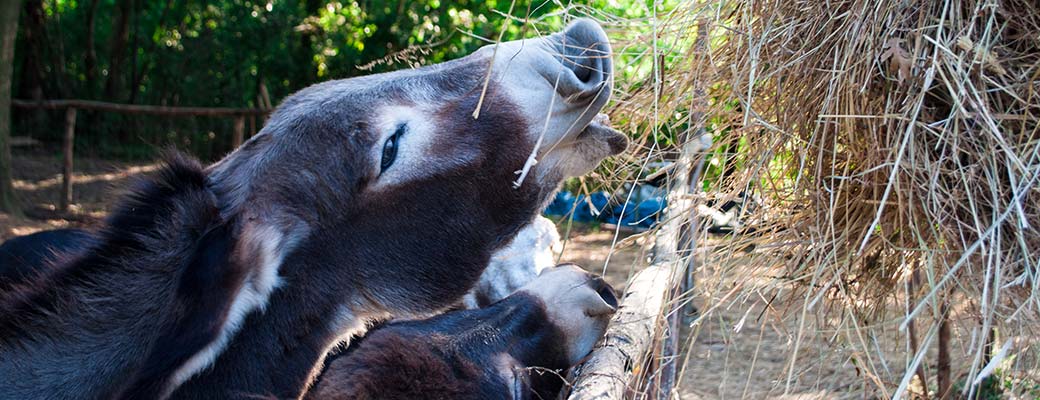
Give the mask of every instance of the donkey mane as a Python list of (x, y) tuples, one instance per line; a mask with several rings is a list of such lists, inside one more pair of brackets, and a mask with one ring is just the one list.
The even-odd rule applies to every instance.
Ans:
[[(83, 344), (84, 348), (119, 346), (127, 348), (113, 353), (126, 355), (121, 360), (105, 359), (93, 360), (110, 368), (102, 371), (90, 371), (91, 364), (52, 367), (66, 369), (79, 368), (100, 376), (82, 378), (104, 388), (122, 387), (113, 393), (90, 393), (90, 382), (79, 388), (79, 396), (96, 394), (109, 396), (150, 397), (161, 391), (171, 372), (217, 337), (234, 296), (246, 272), (245, 268), (231, 261), (234, 244), (233, 223), (221, 219), (215, 197), (207, 188), (207, 178), (198, 161), (169, 151), (160, 170), (153, 178), (140, 180), (99, 230), (97, 243), (74, 257), (57, 260), (48, 273), (7, 288), (0, 297), (0, 347), (15, 346), (31, 360), (36, 345), (53, 341), (70, 333), (60, 327), (76, 327), (92, 333), (109, 329), (126, 329), (126, 340)], [(137, 300), (126, 310), (102, 310), (103, 317), (83, 317), (76, 310), (99, 309)], [(10, 356), (0, 350), (0, 360)]]

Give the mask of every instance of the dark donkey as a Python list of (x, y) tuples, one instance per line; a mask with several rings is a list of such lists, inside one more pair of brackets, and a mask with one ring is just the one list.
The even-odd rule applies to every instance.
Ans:
[(316, 400), (367, 400), (372, 399), (395, 400), (424, 399), (434, 400), (535, 399), (555, 399), (564, 383), (562, 377), (566, 370), (584, 359), (605, 332), (610, 318), (619, 305), (613, 288), (603, 280), (572, 264), (546, 268), (533, 280), (502, 300), (482, 309), (453, 311), (425, 320), (389, 323), (372, 331), (346, 351), (329, 357), (327, 366), (306, 398)]
[[(288, 97), (258, 134), (221, 161), (206, 169), (191, 161), (174, 157), (156, 179), (143, 184), (100, 228), (97, 243), (44, 276), (0, 294), (0, 396), (16, 398), (172, 397), (176, 398), (299, 397), (305, 391), (328, 349), (361, 332), (371, 319), (422, 315), (452, 305), (472, 286), (494, 250), (506, 242), (544, 206), (563, 178), (585, 173), (606, 156), (621, 152), (627, 144), (623, 134), (590, 122), (607, 101), (611, 88), (610, 48), (602, 28), (582, 19), (556, 35), (486, 47), (463, 59), (423, 68), (318, 84)], [(535, 154), (538, 164), (526, 162)]]

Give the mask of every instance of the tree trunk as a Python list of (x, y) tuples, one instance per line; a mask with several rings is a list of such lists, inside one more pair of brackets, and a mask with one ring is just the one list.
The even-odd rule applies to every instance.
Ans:
[(271, 109), (273, 108), (267, 88), (262, 75), (258, 73), (258, 104), (257, 108), (267, 109)]
[[(104, 89), (103, 100), (119, 103), (125, 102), (128, 98), (123, 96), (124, 70), (124, 64), (128, 58), (126, 54), (129, 40), (130, 24), (134, 8), (134, 0), (119, 0), (117, 4), (118, 18), (114, 19), (113, 34), (110, 43), (108, 77)], [(127, 143), (131, 141), (130, 129), (126, 124), (120, 123), (115, 127), (114, 138), (117, 143)], [(103, 141), (109, 140), (106, 137)]]
[[(298, 67), (292, 69), (295, 71), (295, 82), (297, 86), (302, 87), (308, 86), (314, 82), (316, 67), (313, 60), (314, 49), (314, 44), (321, 39), (316, 37), (316, 30), (308, 30), (299, 31), (299, 45), (296, 50), (294, 61), (306, 66), (302, 68)], [(320, 0), (305, 0), (305, 16), (317, 16), (325, 6), (325, 2)]]
[(10, 143), (11, 99), (11, 78), (14, 59), (15, 42), (18, 30), (18, 20), (21, 0), (9, 0), (0, 2), (0, 210), (16, 214), (20, 212), (14, 197), (12, 184)]
[[(128, 89), (129, 93), (127, 103), (131, 104), (135, 103), (139, 85), (138, 76), (138, 53), (139, 23), (140, 19), (131, 14), (130, 45), (129, 49), (130, 59), (129, 66), (130, 74), (129, 85)], [(162, 25), (161, 16), (157, 24)], [(131, 12), (136, 13), (136, 9)], [(151, 42), (156, 43), (153, 39)]]
[(134, 0), (119, 0), (118, 5), (119, 15), (113, 28), (114, 33), (112, 39), (110, 49), (110, 64), (104, 94), (105, 100), (116, 102), (120, 102), (121, 98), (118, 97), (122, 91), (123, 67), (126, 57), (125, 53), (129, 39), (130, 22), (134, 7)]
[(57, 97), (62, 98), (68, 97), (71, 88), (67, 73), (64, 43), (64, 32), (62, 31), (61, 14), (55, 10), (53, 14), (54, 24), (56, 31), (52, 36), (53, 40), (48, 42), (51, 52), (51, 61), (53, 73), (51, 79), (55, 87), (55, 92)]
[[(129, 103), (133, 104), (136, 103), (136, 96), (139, 92), (141, 84), (152, 68), (156, 65), (154, 61), (149, 63), (147, 60), (138, 69), (136, 60), (134, 63), (134, 75), (131, 84), (131, 95)], [(173, 5), (173, 0), (167, 0), (160, 15), (155, 29), (160, 30), (166, 30), (165, 22), (170, 11)], [(146, 40), (148, 43), (142, 54), (156, 54), (157, 41), (153, 40)], [(137, 49), (136, 38), (134, 48)], [(145, 15), (149, 11), (143, 11)], [(137, 51), (134, 52), (136, 58)]]
[[(20, 88), (11, 90), (11, 97), (28, 97), (36, 101), (44, 100), (49, 97), (58, 97), (50, 88), (43, 86), (49, 82), (45, 67), (46, 61), (43, 44), (48, 43), (44, 28), (44, 14), (41, 0), (31, 0), (22, 3), (22, 10), (25, 16), (21, 25), (20, 39), (23, 44), (21, 56), (22, 67), (21, 71)], [(35, 110), (30, 113), (21, 117), (23, 122), (28, 123), (30, 135), (37, 132), (47, 132), (51, 126), (46, 113), (41, 110)]]
[(35, 99), (39, 96), (40, 100), (45, 97), (43, 85), (46, 80), (44, 69), (45, 59), (41, 44), (46, 42), (43, 29), (43, 19), (42, 2), (34, 0), (24, 3), (25, 22), (22, 26), (22, 39), (23, 45), (21, 86), (19, 91), (23, 96), (27, 94)]
[[(85, 71), (87, 82), (94, 82), (96, 78), (96, 66), (97, 60), (95, 48), (96, 24), (96, 18), (99, 0), (91, 0), (87, 17), (87, 29), (84, 61)], [(92, 91), (90, 93), (97, 93)]]

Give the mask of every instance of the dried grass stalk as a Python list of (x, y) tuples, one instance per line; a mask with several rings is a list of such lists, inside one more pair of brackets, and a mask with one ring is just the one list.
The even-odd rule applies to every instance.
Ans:
[[(913, 390), (913, 376), (932, 376), (961, 385), (964, 395), (977, 390), (981, 372), (993, 373), (992, 343), (1009, 343), (998, 352), (1004, 376), (1025, 376), (1035, 369), (1037, 331), (1040, 326), (1040, 299), (1036, 282), (1040, 263), (1040, 34), (1040, 6), (1031, 0), (899, 1), (848, 0), (844, 1), (720, 1), (682, 5), (657, 17), (653, 24), (597, 14), (619, 37), (618, 51), (636, 61), (654, 56), (654, 72), (623, 83), (611, 120), (626, 121), (642, 142), (629, 162), (603, 174), (608, 179), (627, 180), (652, 159), (672, 160), (683, 142), (661, 147), (661, 129), (682, 133), (697, 112), (706, 112), (716, 141), (715, 165), (722, 173), (708, 176), (715, 197), (726, 198), (744, 190), (756, 194), (765, 205), (744, 218), (754, 222), (754, 232), (738, 233), (720, 243), (713, 254), (754, 259), (760, 266), (753, 279), (734, 279), (746, 293), (724, 297), (747, 299), (751, 293), (782, 293), (769, 307), (784, 318), (797, 318), (785, 389), (799, 379), (799, 354), (807, 337), (822, 329), (828, 343), (855, 348), (857, 366), (878, 395), (899, 397), (915, 391), (943, 395), (934, 382)], [(911, 322), (915, 323), (914, 353), (900, 361), (887, 358), (879, 348), (899, 347)], [(709, 54), (695, 53), (692, 41), (700, 21), (712, 20)], [(934, 362), (936, 346), (951, 350), (948, 340), (960, 340), (950, 373)], [(707, 110), (690, 110), (695, 86), (709, 87)], [(948, 319), (953, 338), (940, 343), (939, 323)], [(912, 285), (905, 284), (916, 274), (921, 278)], [(756, 245), (752, 253), (735, 251)]]

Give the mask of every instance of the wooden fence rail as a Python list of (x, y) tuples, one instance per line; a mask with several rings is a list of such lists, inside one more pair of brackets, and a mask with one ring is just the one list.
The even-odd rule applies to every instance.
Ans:
[[(692, 289), (685, 277), (693, 272), (689, 263), (693, 255), (692, 237), (697, 234), (696, 225), (689, 225), (696, 217), (690, 213), (697, 198), (691, 189), (691, 180), (699, 181), (697, 172), (700, 168), (707, 148), (698, 141), (689, 140), (671, 171), (668, 206), (664, 213), (663, 223), (657, 231), (651, 265), (635, 274), (629, 283), (617, 313), (613, 317), (603, 340), (587, 359), (572, 372), (576, 378), (568, 400), (621, 400), (629, 393), (637, 391), (631, 384), (639, 377), (637, 372), (655, 354), (660, 358), (652, 364), (658, 369), (654, 377), (650, 386), (654, 393), (648, 393), (648, 399), (671, 399), (676, 381), (676, 361), (678, 350), (679, 321), (683, 312), (676, 300)], [(661, 348), (654, 349), (655, 341), (663, 338)], [(700, 129), (694, 129), (696, 134), (704, 134)]]
[(67, 211), (72, 201), (74, 141), (76, 118), (78, 109), (137, 115), (151, 115), (177, 117), (199, 116), (208, 117), (229, 117), (234, 118), (232, 145), (237, 148), (245, 139), (245, 117), (264, 117), (270, 113), (272, 109), (262, 108), (193, 107), (176, 107), (112, 103), (99, 101), (72, 99), (31, 101), (33, 100), (11, 99), (12, 108), (30, 109), (65, 110), (65, 124), (63, 144), (62, 188), (59, 203), (59, 211)]
[(54, 110), (71, 108), (129, 114), (136, 114), (170, 116), (199, 116), (220, 117), (263, 116), (271, 112), (271, 109), (253, 108), (201, 107), (177, 107), (112, 103), (99, 101), (72, 99), (32, 101), (34, 100), (12, 99), (11, 103), (13, 107), (29, 109), (50, 109)]

